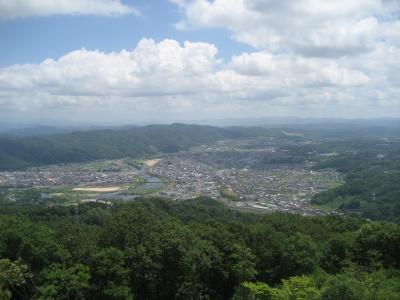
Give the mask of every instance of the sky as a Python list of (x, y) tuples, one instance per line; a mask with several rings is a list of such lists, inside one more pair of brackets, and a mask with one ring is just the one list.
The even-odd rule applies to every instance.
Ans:
[(34, 122), (39, 123), (78, 122), (102, 124), (121, 124), (183, 122), (208, 119), (266, 117), (366, 118), (400, 117), (400, 0), (191, 0), (0, 0), (0, 122)]

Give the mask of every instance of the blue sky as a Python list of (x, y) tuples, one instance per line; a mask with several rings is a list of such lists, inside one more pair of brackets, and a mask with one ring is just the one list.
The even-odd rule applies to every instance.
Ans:
[(56, 120), (65, 122), (128, 123), (188, 121), (215, 118), (281, 117), (287, 116), (357, 118), (400, 117), (400, 3), (396, 0), (297, 0), (167, 0), (163, 1), (107, 0), (0, 0), (0, 118), (4, 120), (51, 123)]
[(158, 41), (165, 39), (174, 39), (181, 42), (187, 40), (208, 42), (218, 46), (220, 56), (227, 59), (235, 54), (239, 54), (252, 48), (244, 44), (233, 41), (228, 31), (222, 28), (217, 28), (188, 31), (182, 31), (174, 28), (174, 24), (182, 18), (182, 13), (176, 5), (167, 1), (160, 0), (150, 1), (123, 1), (127, 5), (132, 5), (140, 10), (141, 15), (137, 16), (130, 14), (115, 17), (99, 16), (80, 16), (58, 15), (40, 17), (20, 18), (0, 23), (0, 35), (1, 39), (0, 56), (0, 67), (24, 63), (38, 63), (49, 57), (60, 57), (66, 53), (80, 48), (97, 49), (107, 52), (117, 51), (134, 48), (140, 39), (144, 37), (152, 38)]

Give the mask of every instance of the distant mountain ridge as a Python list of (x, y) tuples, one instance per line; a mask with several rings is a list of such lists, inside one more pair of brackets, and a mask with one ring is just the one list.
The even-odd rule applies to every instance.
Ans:
[(171, 124), (173, 125), (153, 125), (123, 129), (114, 129), (83, 131), (38, 136), (20, 137), (8, 137), (0, 138), (0, 170), (12, 170), (39, 165), (60, 163), (77, 162), (99, 159), (106, 159), (126, 157), (138, 157), (160, 153), (168, 153), (180, 151), (196, 145), (214, 142), (221, 139), (251, 137), (266, 135), (272, 130), (261, 128), (242, 128), (236, 127), (224, 128), (202, 125)]
[(114, 128), (111, 126), (94, 126), (76, 125), (62, 126), (40, 125), (30, 124), (20, 125), (16, 125), (0, 124), (0, 138), (8, 137), (11, 138), (27, 137), (32, 136), (39, 136), (55, 134), (75, 132), (76, 131), (85, 131), (105, 129)]

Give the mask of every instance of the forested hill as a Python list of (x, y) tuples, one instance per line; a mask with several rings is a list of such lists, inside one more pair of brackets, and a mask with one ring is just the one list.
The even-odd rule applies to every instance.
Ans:
[(237, 127), (223, 128), (208, 126), (176, 124), (170, 125), (155, 125), (115, 130), (98, 130), (22, 138), (0, 138), (0, 170), (20, 169), (26, 167), (35, 165), (85, 161), (99, 159), (127, 157), (137, 157), (159, 153), (169, 153), (183, 150), (196, 145), (214, 142), (221, 139), (251, 137), (268, 134), (271, 130), (260, 128), (241, 128)]
[(338, 216), (312, 217), (275, 213), (259, 216), (226, 209), (222, 204), (207, 198), (200, 198), (194, 200), (174, 202), (160, 199), (151, 199), (120, 203), (116, 201), (112, 206), (98, 203), (82, 204), (78, 208), (71, 206), (9, 208), (0, 210), (0, 299), (115, 299), (140, 299), (155, 300), (184, 299), (247, 300), (265, 299), (278, 300), (304, 299), (327, 300), (400, 300), (400, 226), (388, 223), (370, 222)]

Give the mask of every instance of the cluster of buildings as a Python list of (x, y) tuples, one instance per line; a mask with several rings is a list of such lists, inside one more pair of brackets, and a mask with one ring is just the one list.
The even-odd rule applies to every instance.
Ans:
[[(94, 185), (115, 185), (136, 182), (139, 176), (142, 181), (135, 189), (141, 192), (146, 191), (174, 199), (181, 200), (192, 198), (203, 195), (222, 200), (229, 206), (242, 209), (275, 211), (298, 212), (304, 214), (320, 214), (320, 211), (310, 206), (310, 200), (314, 195), (342, 183), (342, 177), (334, 170), (313, 170), (308, 163), (270, 163), (271, 158), (286, 155), (288, 150), (276, 148), (269, 139), (221, 141), (213, 145), (205, 145), (199, 146), (187, 152), (165, 155), (156, 160), (150, 160), (146, 162), (146, 167), (139, 169), (126, 164), (124, 160), (100, 161), (89, 164), (68, 164), (26, 169), (26, 171), (10, 172), (0, 172), (0, 187), (26, 187)], [(118, 196), (118, 192), (105, 193), (101, 196), (114, 199)], [(165, 184), (161, 178), (168, 178), (169, 183)]]
[(230, 206), (253, 209), (259, 209), (274, 210), (292, 212), (300, 212), (306, 214), (319, 214), (320, 210), (310, 207), (310, 200), (312, 196), (336, 184), (341, 181), (340, 175), (336, 172), (332, 170), (314, 171), (306, 167), (299, 167), (291, 168), (283, 165), (282, 167), (262, 170), (256, 169), (225, 169), (217, 172), (226, 188), (233, 190), (237, 195), (237, 201), (230, 201), (226, 203)]
[[(340, 175), (335, 170), (312, 170), (307, 164), (286, 165), (257, 168), (250, 166), (243, 168), (243, 161), (239, 161), (227, 151), (225, 159), (220, 144), (215, 150), (221, 153), (217, 157), (210, 147), (189, 153), (184, 153), (165, 156), (159, 163), (150, 169), (153, 174), (168, 178), (172, 183), (160, 194), (177, 199), (185, 199), (203, 195), (224, 200), (228, 206), (252, 210), (258, 209), (297, 212), (305, 214), (317, 214), (321, 213), (318, 209), (312, 208), (309, 204), (313, 195), (339, 184), (342, 180)], [(246, 156), (253, 160), (255, 157), (250, 150)], [(231, 194), (226, 197), (224, 191), (229, 190)], [(267, 152), (272, 152), (269, 148)]]
[(178, 155), (169, 156), (162, 160), (156, 165), (150, 169), (152, 174), (170, 179), (170, 183), (167, 188), (160, 192), (161, 195), (175, 199), (184, 199), (191, 198), (202, 195), (207, 195), (216, 198), (219, 194), (219, 189), (220, 185), (217, 181), (216, 171), (212, 166), (190, 159), (184, 158)]
[(46, 167), (35, 168), (31, 168), (24, 171), (6, 172), (0, 172), (0, 187), (11, 187), (15, 188), (20, 187), (55, 186), (72, 185), (83, 185), (88, 184), (92, 185), (101, 184), (116, 184), (132, 182), (132, 175), (126, 172), (122, 172), (117, 170), (91, 170), (79, 167), (79, 164), (72, 164), (70, 165), (58, 165)]

